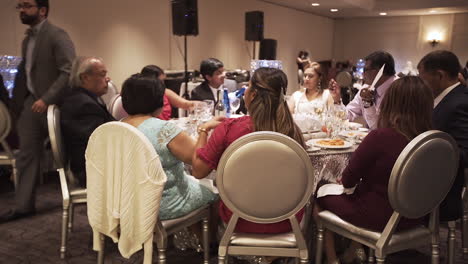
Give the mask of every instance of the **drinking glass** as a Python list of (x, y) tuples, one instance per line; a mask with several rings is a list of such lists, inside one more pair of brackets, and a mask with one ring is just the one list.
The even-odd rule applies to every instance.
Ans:
[(229, 93), (228, 95), (229, 99), (230, 107), (231, 114), (235, 114), (235, 112), (239, 109), (240, 105), (240, 100), (236, 95), (235, 93)]

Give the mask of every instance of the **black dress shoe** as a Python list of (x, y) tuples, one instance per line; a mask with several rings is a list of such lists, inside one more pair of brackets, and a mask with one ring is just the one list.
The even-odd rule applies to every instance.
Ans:
[(31, 216), (35, 214), (35, 211), (25, 212), (17, 212), (11, 209), (4, 213), (5, 214), (0, 215), (0, 223), (2, 223), (12, 221), (25, 217)]

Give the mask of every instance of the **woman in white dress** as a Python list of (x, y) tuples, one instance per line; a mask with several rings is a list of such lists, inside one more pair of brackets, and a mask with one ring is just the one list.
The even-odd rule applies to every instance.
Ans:
[(293, 93), (288, 103), (290, 110), (292, 114), (320, 114), (330, 106), (333, 105), (334, 101), (332, 96), (327, 88), (329, 81), (327, 77), (319, 63), (313, 62), (304, 72), (304, 87)]

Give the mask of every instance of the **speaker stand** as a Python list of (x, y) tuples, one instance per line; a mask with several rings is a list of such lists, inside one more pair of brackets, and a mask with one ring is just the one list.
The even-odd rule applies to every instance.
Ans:
[(256, 41), (253, 41), (253, 50), (252, 59), (255, 60), (256, 50)]
[[(190, 100), (190, 96), (188, 90), (188, 84), (189, 80), (188, 71), (188, 64), (187, 57), (188, 59), (187, 50), (187, 35), (184, 35), (184, 79), (185, 87), (184, 94), (181, 96), (185, 99)], [(187, 110), (183, 110), (186, 117), (187, 116)]]

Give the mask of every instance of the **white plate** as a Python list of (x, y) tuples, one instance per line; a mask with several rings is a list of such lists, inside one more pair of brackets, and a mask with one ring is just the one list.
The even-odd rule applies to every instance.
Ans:
[(368, 133), (366, 132), (358, 131), (352, 130), (354, 131), (341, 131), (339, 134), (340, 136), (352, 138), (356, 138), (363, 139)]
[(308, 147), (306, 150), (308, 152), (315, 152), (320, 150), (320, 148), (319, 147), (309, 146)]
[(307, 142), (309, 145), (309, 142), (314, 146), (322, 148), (335, 149), (343, 149), (350, 148), (353, 144), (347, 141), (343, 140), (344, 141), (344, 145), (335, 146), (329, 145), (324, 145), (317, 143), (318, 141), (325, 140), (332, 140), (328, 138), (324, 138), (326, 139), (312, 139)]
[(352, 130), (357, 130), (359, 128), (363, 127), (363, 125), (359, 123), (353, 122), (349, 122), (348, 124), (349, 128), (354, 129)]

